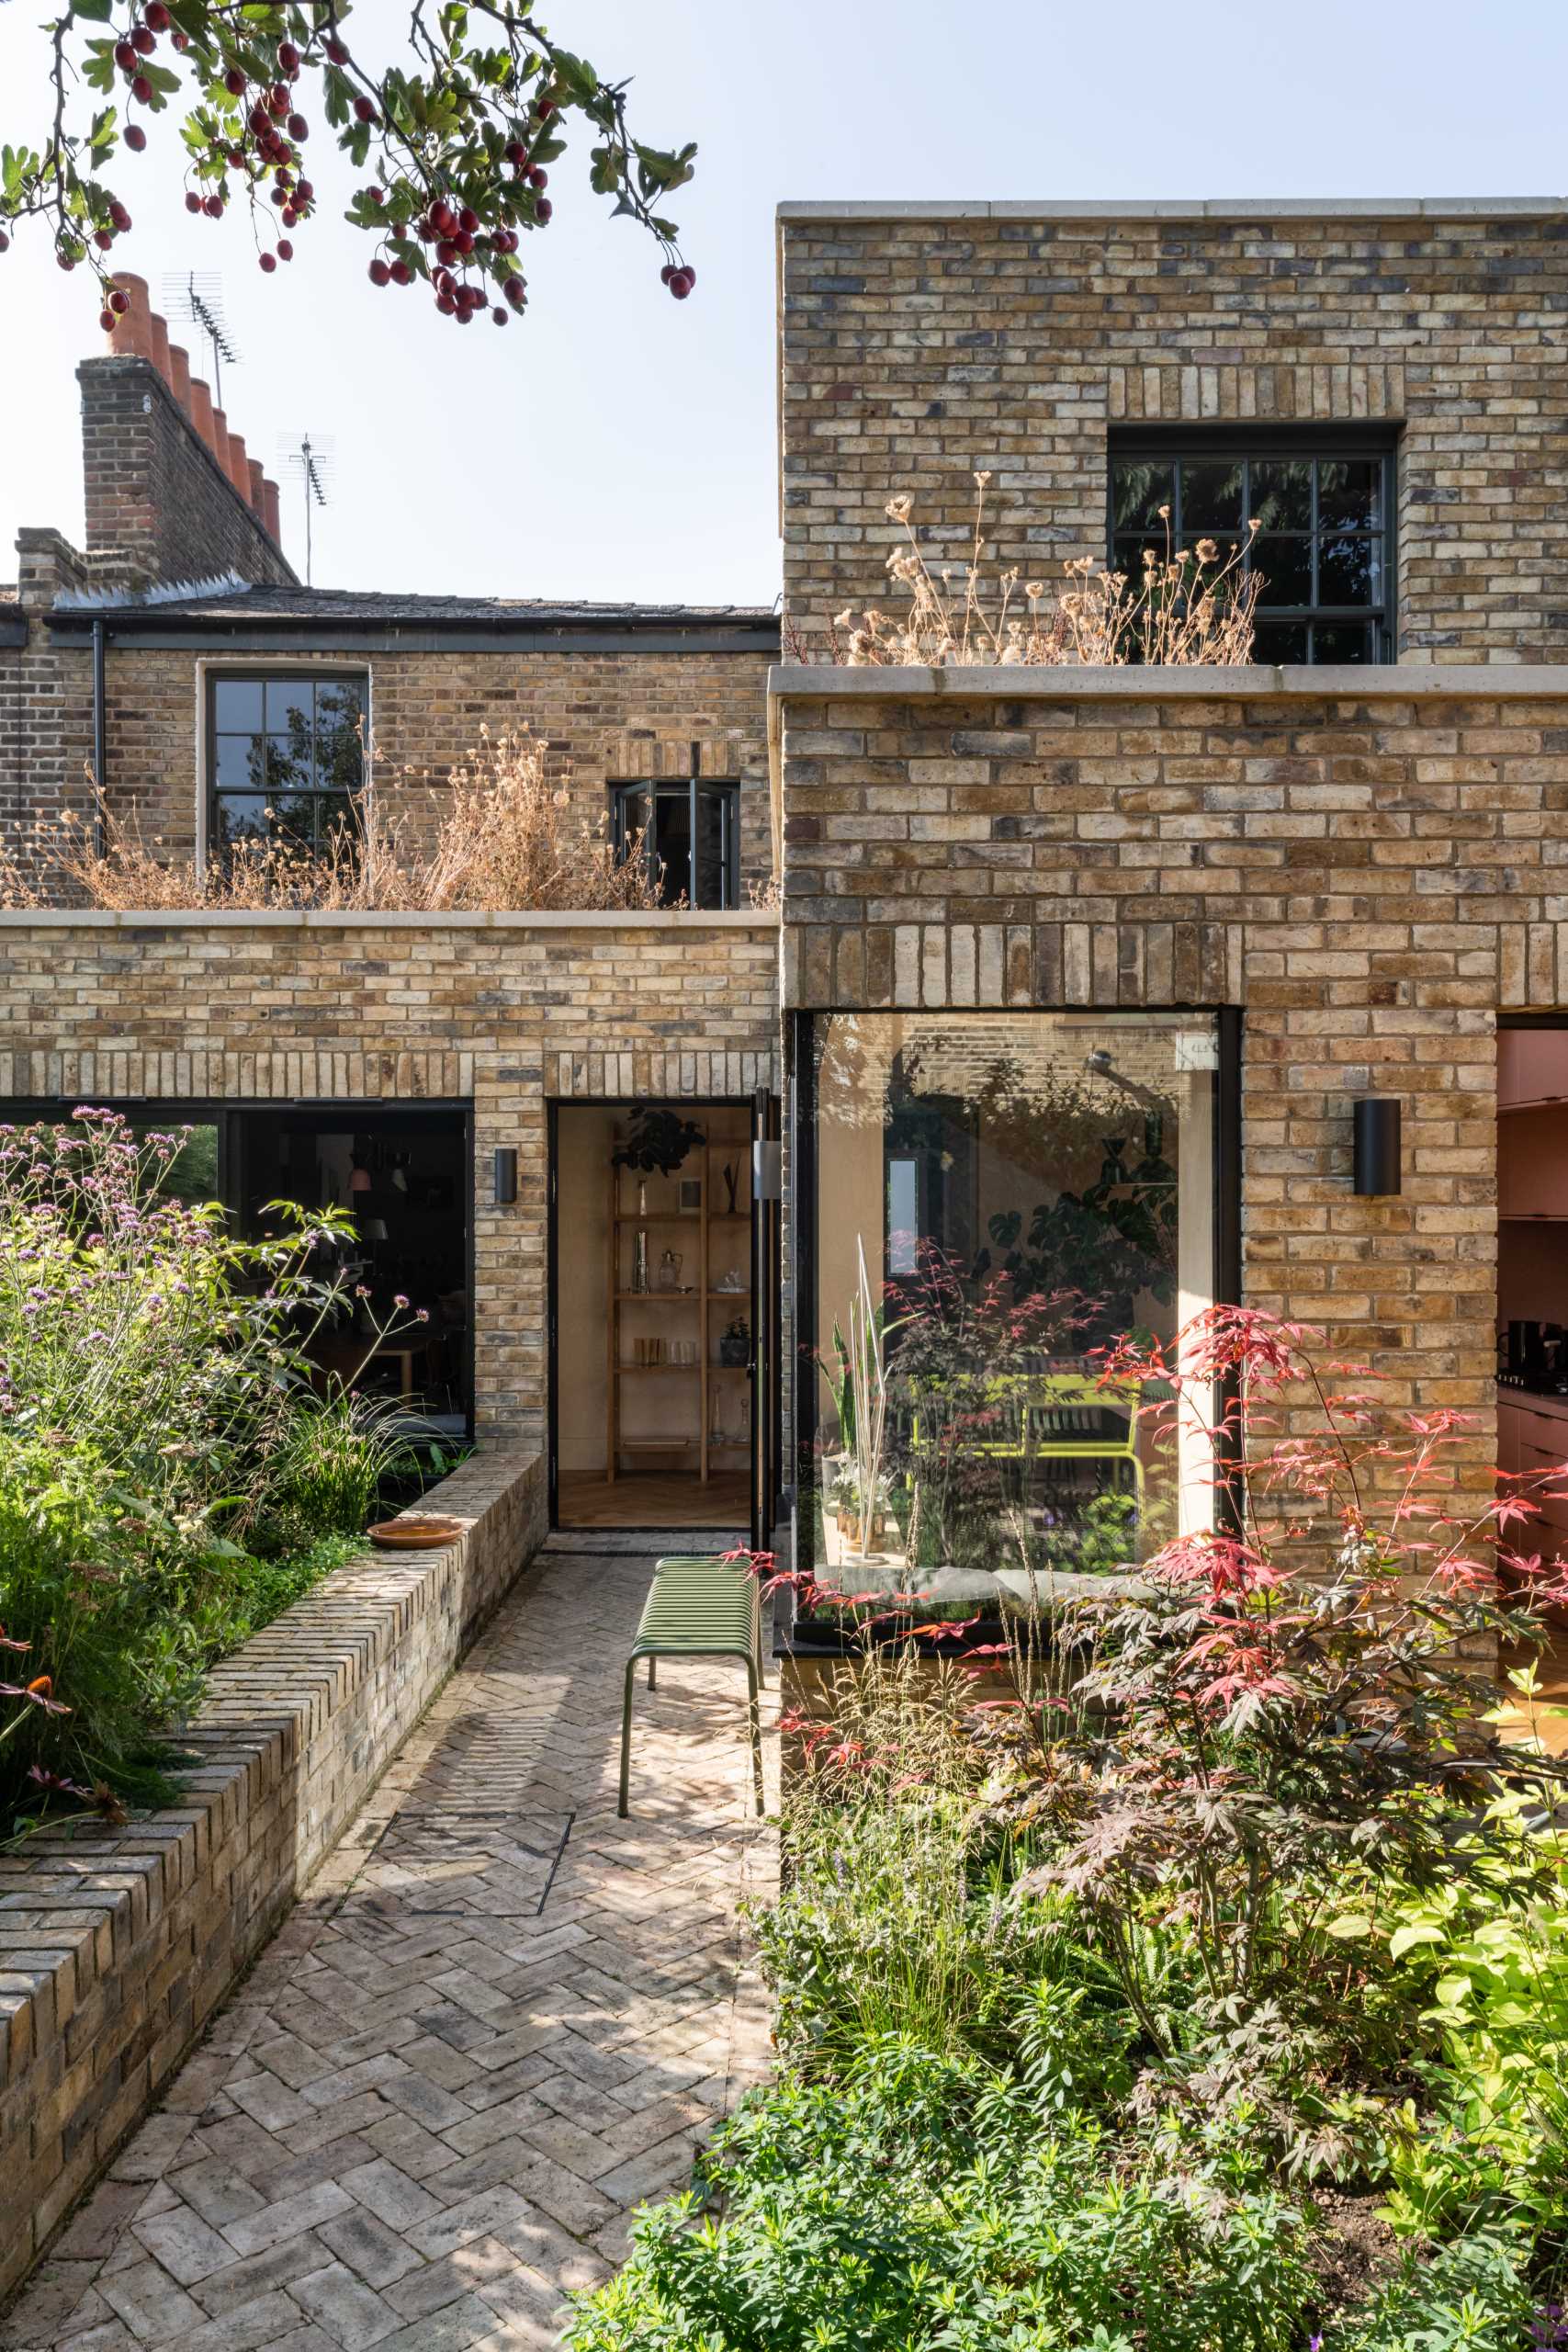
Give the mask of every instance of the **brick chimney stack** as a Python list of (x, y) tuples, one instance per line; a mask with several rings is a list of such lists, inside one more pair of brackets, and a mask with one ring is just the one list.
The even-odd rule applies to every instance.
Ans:
[(257, 584), (297, 584), (280, 543), (278, 491), (213, 404), (209, 385), (191, 375), (188, 354), (170, 343), (166, 322), (151, 306), (145, 281), (130, 273), (118, 273), (113, 283), (128, 297), (128, 309), (117, 316), (103, 356), (84, 361), (77, 370), (83, 394), (87, 557), (96, 576), (132, 588), (231, 572)]

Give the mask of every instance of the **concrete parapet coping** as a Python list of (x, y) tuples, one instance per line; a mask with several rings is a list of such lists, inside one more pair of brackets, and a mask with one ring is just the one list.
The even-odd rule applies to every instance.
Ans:
[(80, 910), (51, 909), (0, 909), (0, 929), (59, 928), (139, 932), (149, 930), (236, 931), (265, 929), (288, 931), (506, 932), (748, 932), (768, 933), (778, 927), (776, 911), (753, 908), (722, 910), (669, 909), (643, 911), (331, 911), (316, 910)]
[(1161, 702), (1230, 698), (1380, 701), (1507, 699), (1546, 700), (1568, 696), (1568, 664), (1542, 663), (1274, 666), (1084, 666), (1025, 665), (908, 667), (789, 663), (772, 666), (768, 681), (770, 700), (905, 699), (917, 698)]
[(906, 199), (780, 201), (775, 210), (778, 222), (993, 220), (1258, 222), (1272, 220), (1416, 219), (1428, 220), (1552, 218), (1568, 211), (1568, 197), (1421, 198), (1390, 197), (1347, 198), (940, 200)]

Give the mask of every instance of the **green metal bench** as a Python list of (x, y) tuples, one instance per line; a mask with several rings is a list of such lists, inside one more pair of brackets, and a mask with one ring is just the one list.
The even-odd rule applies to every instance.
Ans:
[(656, 1661), (662, 1657), (739, 1657), (746, 1662), (749, 1686), (748, 1712), (758, 1814), (764, 1810), (758, 1690), (763, 1682), (760, 1584), (743, 1566), (714, 1557), (661, 1557), (643, 1610), (626, 1669), (621, 1751), (618, 1815), (627, 1816), (631, 1726), (634, 1679), (637, 1661), (647, 1657), (649, 1689), (656, 1688)]

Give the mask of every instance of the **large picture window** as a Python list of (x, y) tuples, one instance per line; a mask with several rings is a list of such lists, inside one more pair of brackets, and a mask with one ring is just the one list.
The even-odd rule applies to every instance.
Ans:
[(1246, 563), (1263, 576), (1253, 655), (1259, 663), (1362, 663), (1393, 660), (1393, 453), (1377, 440), (1303, 436), (1248, 444), (1217, 434), (1181, 433), (1113, 442), (1111, 457), (1110, 562), (1135, 582), (1142, 577), (1145, 549), (1190, 551), (1204, 538), (1242, 547)]
[(315, 856), (355, 823), (355, 797), (364, 786), (366, 683), (363, 677), (250, 671), (213, 676), (209, 684), (209, 854), (220, 859), (240, 844), (278, 841)]
[(733, 782), (690, 778), (666, 783), (631, 783), (612, 789), (612, 821), (617, 855), (641, 854), (656, 880), (662, 904), (716, 910), (734, 908), (739, 902), (739, 790)]
[(1216, 1296), (1218, 1024), (1211, 1015), (913, 1013), (829, 1014), (814, 1022), (815, 1165), (814, 1255), (816, 1482), (812, 1554), (820, 1575), (863, 1589), (918, 1590), (937, 1611), (1027, 1602), (1040, 1584), (1130, 1572), (1181, 1528), (1211, 1523), (1214, 1469), (1201, 1420), (1174, 1421), (1167, 1396), (1100, 1385), (1106, 1350), (1128, 1335), (1168, 1340)]

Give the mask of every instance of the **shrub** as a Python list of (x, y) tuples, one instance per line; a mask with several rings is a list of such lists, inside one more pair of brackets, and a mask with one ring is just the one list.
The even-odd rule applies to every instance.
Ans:
[(868, 2042), (852, 2068), (832, 2086), (787, 2078), (770, 2095), (743, 2107), (702, 2165), (701, 2185), (723, 2199), (722, 2217), (699, 2217), (694, 2199), (676, 2199), (638, 2218), (627, 2267), (581, 2307), (567, 2340), (583, 2352), (987, 2352), (1003, 2344), (1049, 2352), (1121, 2352), (1158, 2345), (1164, 2352), (1283, 2352), (1308, 2289), (1302, 2216), (1271, 2192), (1231, 2191), (1211, 2165), (1170, 2170), (1146, 2155), (1127, 2160), (1091, 2130), (1043, 2131), (1030, 2086), (884, 2036)]
[(0, 1624), (7, 1678), (0, 1691), (0, 1837), (52, 1796), (102, 1802), (157, 1788), (169, 1734), (194, 1704), (207, 1664), (259, 1622), (268, 1591), (278, 1600), (325, 1570), (321, 1564), (264, 1569), (246, 1547), (271, 1532), (272, 1547), (309, 1551), (332, 1528), (360, 1527), (387, 1435), (341, 1399), (321, 1406), (310, 1391), (303, 1349), (316, 1325), (341, 1309), (340, 1287), (311, 1272), (313, 1246), (343, 1222), (332, 1212), (312, 1219), (277, 1205), (278, 1239), (250, 1243), (230, 1234), (219, 1205), (169, 1196), (162, 1183), (183, 1148), (180, 1136), (138, 1136), (116, 1114), (82, 1109), (70, 1125), (0, 1129)]

